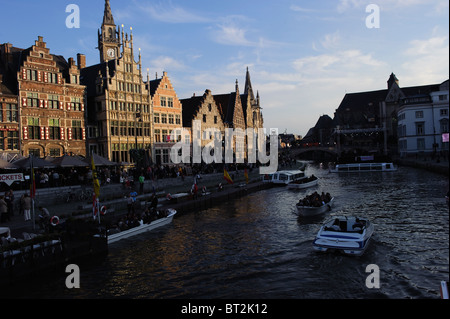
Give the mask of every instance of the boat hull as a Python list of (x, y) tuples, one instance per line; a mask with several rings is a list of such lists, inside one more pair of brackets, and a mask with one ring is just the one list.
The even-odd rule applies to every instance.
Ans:
[(110, 235), (108, 235), (107, 240), (108, 244), (111, 244), (125, 238), (131, 237), (140, 234), (144, 233), (171, 223), (176, 213), (176, 211), (172, 209), (169, 209), (169, 215), (166, 217), (158, 219), (153, 221), (149, 224), (143, 224), (137, 227), (136, 227)]
[(303, 189), (308, 188), (314, 186), (318, 184), (318, 179), (315, 179), (315, 180), (308, 182), (303, 183), (299, 182), (293, 182), (288, 184), (287, 187), (290, 189)]
[(319, 207), (306, 206), (296, 205), (299, 215), (306, 217), (319, 215), (324, 213), (330, 211), (334, 202), (334, 197), (327, 203)]
[[(348, 230), (344, 231), (336, 231), (327, 229), (327, 225), (332, 225), (328, 223), (322, 226), (313, 242), (313, 247), (316, 251), (323, 252), (337, 251), (348, 255), (359, 256), (363, 255), (370, 243), (374, 230), (373, 224), (366, 220), (367, 226), (360, 231), (352, 231)], [(353, 224), (349, 224), (350, 229)]]

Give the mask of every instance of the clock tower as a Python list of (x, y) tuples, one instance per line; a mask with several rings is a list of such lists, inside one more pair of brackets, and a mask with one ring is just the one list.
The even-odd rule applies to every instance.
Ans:
[(100, 54), (100, 62), (104, 62), (118, 58), (120, 45), (120, 40), (119, 31), (116, 27), (112, 14), (110, 5), (109, 0), (105, 0), (105, 5), (103, 21), (101, 28), (98, 33), (98, 47)]

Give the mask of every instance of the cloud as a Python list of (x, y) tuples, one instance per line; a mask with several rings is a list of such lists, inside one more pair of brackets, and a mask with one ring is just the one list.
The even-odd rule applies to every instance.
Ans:
[(404, 52), (405, 62), (401, 64), (404, 76), (403, 77), (402, 83), (405, 82), (409, 85), (417, 85), (417, 83), (437, 83), (448, 79), (449, 75), (449, 39), (448, 35), (442, 36), (434, 35), (428, 39), (422, 40), (414, 40), (410, 41), (409, 46)]
[(305, 8), (295, 5), (291, 5), (290, 8), (290, 10), (297, 12), (301, 12), (305, 13), (316, 12), (317, 10)]
[(166, 71), (170, 72), (177, 71), (185, 70), (186, 66), (181, 62), (171, 57), (167, 56), (159, 56), (151, 61), (151, 65), (153, 70), (161, 71)]
[(242, 26), (243, 22), (247, 20), (246, 16), (239, 15), (233, 15), (222, 18), (220, 23), (217, 24), (212, 32), (212, 37), (214, 42), (225, 45), (238, 46), (254, 46), (257, 44), (247, 39), (247, 34), (249, 30)]
[(171, 1), (164, 1), (163, 3), (155, 4), (148, 4), (146, 3), (142, 4), (139, 2), (138, 6), (141, 11), (146, 13), (150, 15), (152, 19), (168, 23), (204, 23), (211, 22), (211, 19), (189, 11), (180, 6), (173, 5)]

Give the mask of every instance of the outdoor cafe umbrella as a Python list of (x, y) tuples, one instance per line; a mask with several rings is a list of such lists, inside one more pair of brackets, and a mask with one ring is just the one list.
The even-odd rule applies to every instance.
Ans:
[(51, 168), (56, 167), (56, 165), (43, 159), (33, 156), (32, 157), (32, 162), (31, 164), (30, 155), (29, 157), (23, 158), (12, 163), (20, 168), (30, 168), (32, 163), (33, 168)]
[(16, 169), (19, 167), (14, 164), (9, 162), (2, 159), (0, 159), (0, 169)]
[(93, 157), (95, 166), (113, 166), (117, 165), (117, 163), (109, 161), (109, 160), (94, 153), (91, 153), (93, 154), (89, 156), (84, 159), (83, 161), (89, 165), (91, 165), (91, 156)]
[(76, 157), (71, 156), (67, 155), (63, 155), (65, 156), (55, 158), (52, 162), (52, 164), (55, 164), (56, 166), (65, 167), (85, 167), (89, 165), (85, 162)]

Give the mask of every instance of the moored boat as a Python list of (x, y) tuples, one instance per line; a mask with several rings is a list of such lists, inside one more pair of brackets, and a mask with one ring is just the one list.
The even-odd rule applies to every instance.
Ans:
[(318, 184), (319, 178), (313, 175), (309, 177), (308, 177), (295, 181), (292, 182), (288, 184), (288, 188), (293, 189), (303, 189), (308, 188), (314, 186)]
[(140, 234), (154, 229), (168, 224), (172, 222), (173, 218), (177, 212), (173, 209), (169, 208), (167, 211), (167, 215), (152, 221), (152, 222), (147, 224), (140, 220), (140, 225), (132, 228), (114, 233), (111, 232), (107, 234), (107, 240), (108, 244), (110, 244), (120, 240), (126, 238)]
[(333, 217), (323, 224), (313, 242), (314, 249), (321, 252), (334, 251), (339, 251), (345, 254), (350, 255), (361, 256), (366, 250), (374, 231), (374, 226), (368, 219), (355, 217), (340, 216), (336, 217)]
[(396, 171), (397, 167), (392, 163), (350, 163), (348, 164), (338, 164), (333, 168), (329, 170), (331, 173), (344, 173), (357, 172), (355, 173), (362, 172), (389, 172)]

